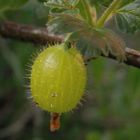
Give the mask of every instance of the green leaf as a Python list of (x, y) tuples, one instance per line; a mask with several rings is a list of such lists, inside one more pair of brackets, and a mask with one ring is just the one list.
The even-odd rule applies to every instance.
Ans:
[(97, 29), (99, 28), (92, 27), (88, 24), (84, 20), (70, 15), (62, 14), (55, 14), (56, 18), (51, 21), (48, 23), (49, 31), (54, 33), (57, 34), (65, 34), (70, 33), (68, 38), (67, 41), (72, 42), (76, 42), (78, 47), (81, 51), (86, 57), (95, 57), (101, 54), (101, 53), (107, 56), (110, 53), (114, 55), (118, 58), (119, 61), (121, 61), (125, 60), (125, 54), (124, 47), (125, 49), (125, 44), (121, 38), (113, 32), (109, 30), (103, 28)]
[[(95, 16), (96, 18), (96, 12), (94, 8), (91, 8), (91, 7), (88, 1), (86, 0), (80, 0), (77, 6), (78, 10), (79, 8), (80, 14), (87, 23), (92, 26), (95, 24), (96, 20)], [(94, 18), (93, 16), (94, 14)]]
[[(104, 49), (101, 49), (105, 47), (105, 43), (103, 39), (102, 41), (102, 36), (101, 32), (99, 32), (94, 29), (88, 28), (84, 28), (86, 29), (82, 29), (76, 32), (73, 32), (69, 37), (69, 41), (72, 42), (76, 42), (77, 45), (76, 46), (81, 52), (84, 56), (86, 58), (92, 57), (96, 57), (100, 55)], [(105, 51), (106, 55), (108, 54)]]
[(90, 0), (90, 3), (97, 6), (101, 5), (106, 6), (107, 6), (114, 0)]
[(13, 9), (16, 9), (20, 7), (28, 1), (29, 0), (1, 0), (0, 3), (0, 12)]
[(72, 9), (73, 8), (78, 4), (79, 0), (68, 0), (70, 1), (64, 0), (46, 0), (45, 5), (50, 7), (53, 8), (51, 7), (57, 8), (61, 8)]
[(86, 28), (88, 29), (82, 29), (79, 31), (73, 33), (69, 38), (70, 41), (74, 41), (77, 42), (79, 50), (86, 56), (84, 57), (96, 57), (101, 54), (102, 54), (108, 57), (109, 53), (117, 57), (118, 61), (122, 62), (122, 61), (126, 60), (125, 54), (125, 50), (124, 50), (126, 45), (125, 44), (123, 40), (116, 34), (110, 30), (103, 29), (97, 30), (99, 29), (90, 28)]
[(54, 14), (56, 15), (53, 15), (57, 17), (55, 18), (49, 22), (48, 23), (47, 25), (51, 33), (52, 32), (56, 34), (62, 34), (74, 32), (78, 31), (87, 27), (88, 26), (84, 21), (79, 18), (77, 18), (71, 15), (61, 14)]
[[(100, 49), (96, 46), (99, 46), (96, 43), (96, 33), (98, 36), (99, 32), (98, 34), (99, 31), (95, 31), (97, 30), (91, 28), (84, 20), (77, 17), (71, 16), (72, 15), (60, 14), (56, 14), (56, 18), (51, 21), (47, 24), (48, 27), (50, 32), (52, 32), (56, 34), (63, 34), (71, 33), (71, 34), (68, 39), (68, 41), (73, 42), (75, 42), (80, 45), (76, 45), (81, 47), (78, 47), (84, 55), (89, 56), (87, 55), (94, 56), (92, 55), (96, 56), (99, 55), (100, 51), (99, 51)], [(94, 45), (95, 48), (93, 48), (93, 43), (97, 45)]]
[(128, 33), (133, 33), (140, 30), (140, 1), (138, 0), (133, 1), (135, 2), (130, 3), (123, 7), (118, 10), (117, 13), (116, 17), (115, 17), (118, 28), (122, 31)]
[(37, 0), (40, 2), (46, 2), (46, 0)]
[[(108, 7), (109, 5), (109, 3), (110, 5), (113, 0), (89, 0), (91, 4), (97, 7), (97, 8), (102, 5), (103, 6)], [(121, 6), (123, 6), (135, 0), (122, 0), (122, 2)]]
[(66, 9), (52, 8), (50, 11), (50, 14), (65, 14), (74, 15), (78, 15), (79, 13), (79, 9), (76, 8), (74, 9), (69, 10), (68, 8), (68, 10)]
[(119, 7), (122, 7), (130, 3), (136, 1), (134, 0), (122, 0), (121, 6)]
[(75, 6), (78, 4), (79, 0), (68, 0), (70, 1), (62, 0), (49, 0), (45, 2), (45, 6), (49, 7), (50, 9), (50, 14), (61, 14), (59, 13), (63, 14), (76, 15), (76, 17), (79, 13), (79, 9)]
[(121, 36), (120, 38), (117, 34), (110, 30), (106, 30), (105, 34), (104, 35), (104, 39), (106, 43), (110, 53), (117, 57), (117, 58), (120, 62), (126, 60), (125, 51), (126, 44), (125, 43), (121, 38)]
[[(60, 15), (60, 13), (64, 14), (68, 14), (77, 16), (81, 16), (88, 24), (93, 25), (94, 22), (95, 24), (96, 17), (95, 19), (96, 15), (96, 11), (93, 7), (92, 9), (90, 5), (88, 2), (89, 1), (83, 0), (68, 0), (70, 1), (64, 0), (49, 0), (45, 2), (45, 5), (49, 7), (50, 9), (50, 13), (53, 14), (59, 13)], [(95, 15), (94, 17), (92, 16)]]

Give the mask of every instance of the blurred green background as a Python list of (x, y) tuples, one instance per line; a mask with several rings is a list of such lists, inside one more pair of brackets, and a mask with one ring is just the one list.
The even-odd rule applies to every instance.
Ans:
[[(0, 40), (0, 140), (73, 140), (140, 140), (140, 69), (125, 65), (112, 60), (99, 57), (99, 58), (88, 63), (87, 67), (88, 73), (88, 82), (84, 99), (83, 106), (80, 106), (71, 113), (66, 113), (61, 116), (61, 127), (59, 131), (55, 133), (51, 133), (49, 129), (50, 114), (41, 110), (35, 106), (31, 99), (28, 99), (29, 94), (23, 86), (27, 84), (27, 80), (23, 77), (27, 74), (26, 68), (31, 59), (31, 55), (38, 50), (42, 46), (38, 46), (28, 43), (26, 43), (9, 39), (5, 39), (1, 37)], [(3, 12), (1, 12), (0, 18), (3, 20), (9, 20), (21, 23), (39, 26), (45, 26), (48, 16), (48, 9), (35, 0), (30, 0), (20, 8)], [(140, 33), (133, 35), (120, 34), (126, 42), (128, 47), (134, 48), (140, 51)], [(112, 23), (108, 26), (112, 27)]]

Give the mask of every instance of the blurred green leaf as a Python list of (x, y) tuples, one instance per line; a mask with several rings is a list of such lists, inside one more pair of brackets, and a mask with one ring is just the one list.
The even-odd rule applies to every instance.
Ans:
[(23, 70), (22, 72), (20, 64), (19, 60), (18, 60), (16, 55), (6, 47), (1, 47), (1, 51), (2, 55), (9, 65), (13, 71), (13, 73), (14, 73), (16, 78), (17, 78), (18, 83), (22, 85), (23, 83), (23, 76), (22, 78)]
[(37, 0), (40, 2), (46, 2), (46, 0)]
[(99, 132), (89, 132), (87, 135), (86, 140), (101, 140), (101, 136)]
[(124, 0), (126, 1), (122, 0), (121, 7), (122, 7), (134, 1), (136, 0)]
[(72, 9), (78, 4), (79, 0), (68, 0), (70, 1), (64, 0), (46, 0), (45, 5), (50, 7), (51, 8), (58, 8), (62, 9), (60, 8), (64, 9), (62, 8), (67, 9)]
[(70, 6), (76, 6), (78, 4), (79, 0), (46, 0), (46, 4), (49, 5), (47, 4), (51, 4), (55, 6), (56, 5), (57, 7), (57, 5)]
[(1, 0), (0, 3), (0, 12), (6, 11), (7, 10), (16, 9), (24, 5), (28, 0), (3, 0), (5, 1)]
[(113, 0), (97, 0), (99, 1), (95, 0), (89, 0), (91, 4), (95, 5), (96, 7), (100, 5), (108, 6)]
[(128, 4), (120, 9), (118, 11), (116, 17), (116, 22), (120, 30), (123, 32), (129, 33), (133, 33), (139, 30), (140, 30), (140, 2), (139, 0), (135, 0), (135, 1), (129, 4)]
[[(104, 8), (109, 6), (112, 2), (114, 0), (89, 0), (91, 5), (94, 6), (95, 6), (99, 13), (100, 13), (101, 10), (104, 6)], [(134, 1), (135, 0), (122, 0), (122, 2), (120, 6), (122, 7), (123, 6)]]

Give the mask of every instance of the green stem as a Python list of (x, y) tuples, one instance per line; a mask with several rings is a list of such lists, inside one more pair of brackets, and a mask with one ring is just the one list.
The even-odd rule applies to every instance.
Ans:
[(84, 17), (91, 26), (95, 25), (94, 24), (93, 22), (93, 18), (90, 10), (90, 6), (87, 0), (80, 0), (81, 6), (82, 4), (82, 9), (80, 9), (83, 13), (84, 11)]
[(112, 15), (119, 7), (122, 1), (123, 0), (113, 0), (113, 1), (110, 5), (105, 11), (102, 16), (101, 16), (97, 22), (97, 27), (101, 27), (104, 26), (104, 25), (108, 20), (111, 15), (112, 17)]

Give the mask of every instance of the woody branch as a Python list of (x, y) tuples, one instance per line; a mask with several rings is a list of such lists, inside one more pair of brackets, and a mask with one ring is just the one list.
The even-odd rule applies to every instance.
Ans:
[[(8, 21), (4, 21), (6, 22), (0, 22), (0, 33), (1, 37), (5, 38), (9, 38), (19, 40), (26, 42), (30, 42), (36, 44), (44, 45), (48, 43), (52, 43), (56, 42), (61, 43), (63, 40), (63, 38), (55, 35), (50, 35), (47, 30), (47, 28), (43, 27), (35, 27), (33, 26), (20, 24)], [(126, 64), (129, 65), (139, 68), (140, 68), (140, 52), (136, 50), (128, 48), (126, 48), (125, 51), (127, 60), (123, 62)], [(107, 56), (108, 58), (116, 60), (117, 58), (111, 54), (110, 54)], [(94, 58), (88, 58), (87, 60), (89, 61)], [(106, 57), (106, 56), (101, 55), (104, 57)]]

